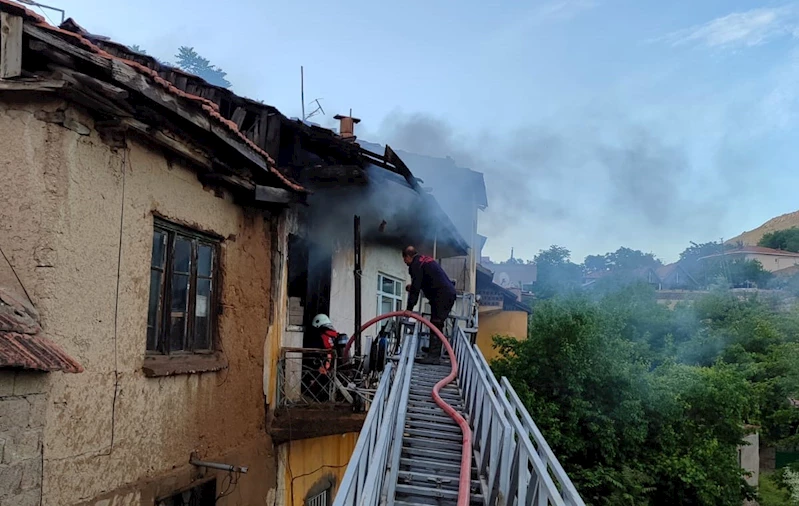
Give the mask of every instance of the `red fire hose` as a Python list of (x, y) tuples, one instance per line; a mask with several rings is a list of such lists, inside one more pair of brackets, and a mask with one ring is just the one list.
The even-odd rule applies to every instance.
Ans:
[(443, 344), (451, 360), (451, 370), (449, 375), (441, 380), (433, 387), (432, 396), (435, 403), (449, 416), (456, 421), (462, 432), (462, 451), (458, 498), (457, 506), (468, 506), (470, 501), (471, 459), (472, 432), (467, 421), (451, 406), (442, 399), (439, 393), (442, 388), (452, 382), (457, 377), (458, 364), (453, 350), (449, 342), (441, 332), (430, 321), (419, 315), (410, 311), (395, 311), (378, 316), (365, 323), (357, 333), (350, 338), (343, 352), (344, 357), (348, 356), (348, 351), (355, 338), (378, 321), (393, 317), (405, 317), (412, 318), (427, 326)]

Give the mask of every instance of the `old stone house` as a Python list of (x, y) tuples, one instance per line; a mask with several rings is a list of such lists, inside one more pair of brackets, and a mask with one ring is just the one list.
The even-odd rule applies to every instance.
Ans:
[(57, 28), (14, 3), (0, 0), (2, 19), (0, 69), (0, 167), (5, 183), (0, 188), (0, 309), (17, 316), (0, 322), (0, 504), (57, 506), (126, 504), (170, 506), (191, 499), (224, 505), (299, 504), (320, 491), (330, 495), (355, 442), (360, 419), (351, 414), (321, 425), (318, 418), (289, 427), (277, 412), (281, 349), (308, 345), (305, 330), (314, 313), (327, 311), (341, 332), (351, 333), (358, 323), (402, 304), (407, 272), (398, 249), (409, 242), (441, 258), (467, 255), (470, 249), (446, 215), (390, 147), (382, 155), (367, 152), (351, 139), (285, 117), (277, 109), (233, 94), (82, 29), (70, 19)]

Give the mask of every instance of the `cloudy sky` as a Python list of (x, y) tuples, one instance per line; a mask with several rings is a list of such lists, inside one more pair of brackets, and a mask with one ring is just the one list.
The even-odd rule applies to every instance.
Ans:
[(445, 156), (485, 173), (490, 207), (482, 217), (481, 232), (490, 237), (485, 250), (495, 259), (505, 259), (513, 246), (517, 256), (527, 258), (554, 243), (572, 249), (575, 260), (625, 246), (651, 251), (670, 261), (690, 242), (731, 237), (777, 215), (799, 209), (799, 136), (799, 2), (592, 0), (509, 1), (461, 0), (348, 1), (198, 0), (184, 3), (173, 0), (118, 2), (79, 0), (49, 0), (90, 31), (129, 44), (137, 44), (159, 58), (172, 60), (178, 46), (189, 45), (227, 72), (235, 92), (270, 103), (289, 116), (300, 116), (299, 66), (305, 66), (306, 102), (319, 97), (327, 115), (313, 118), (323, 125), (333, 125), (332, 115), (349, 111), (363, 120), (356, 133), (362, 138), (426, 154)]

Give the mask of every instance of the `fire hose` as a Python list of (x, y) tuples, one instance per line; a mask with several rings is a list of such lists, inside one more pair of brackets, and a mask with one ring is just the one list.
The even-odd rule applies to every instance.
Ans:
[(343, 356), (346, 357), (354, 339), (374, 324), (385, 319), (395, 317), (405, 317), (415, 319), (429, 328), (443, 344), (451, 361), (451, 369), (449, 375), (442, 379), (433, 387), (432, 396), (435, 403), (449, 416), (456, 421), (462, 432), (462, 448), (458, 498), (457, 506), (469, 506), (470, 500), (471, 458), (472, 432), (467, 421), (451, 406), (444, 401), (439, 394), (441, 389), (457, 378), (458, 363), (451, 345), (439, 329), (434, 326), (428, 319), (410, 311), (395, 311), (375, 317), (364, 324), (349, 340), (344, 349)]

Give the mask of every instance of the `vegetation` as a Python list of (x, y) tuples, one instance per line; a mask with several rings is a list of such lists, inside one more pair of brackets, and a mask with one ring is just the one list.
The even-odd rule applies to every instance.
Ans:
[(178, 67), (186, 71), (204, 79), (210, 84), (226, 88), (231, 87), (231, 83), (224, 77), (228, 74), (219, 68), (210, 64), (209, 60), (201, 56), (191, 47), (181, 46), (175, 56)]
[[(698, 505), (739, 504), (756, 492), (744, 482), (736, 452), (749, 425), (760, 426), (761, 445), (797, 443), (799, 412), (788, 400), (799, 392), (799, 314), (776, 311), (773, 301), (753, 296), (744, 300), (726, 291), (715, 291), (691, 305), (678, 305), (673, 311), (656, 303), (654, 289), (640, 284), (623, 287), (600, 296), (564, 290), (554, 297), (536, 303), (525, 341), (503, 338), (494, 339), (503, 356), (491, 363), (496, 373), (509, 378), (588, 504), (595, 505)], [(543, 258), (547, 267), (569, 265), (567, 251), (551, 248)]]
[(793, 252), (799, 252), (799, 228), (792, 227), (794, 228), (765, 233), (758, 243), (759, 246)]

